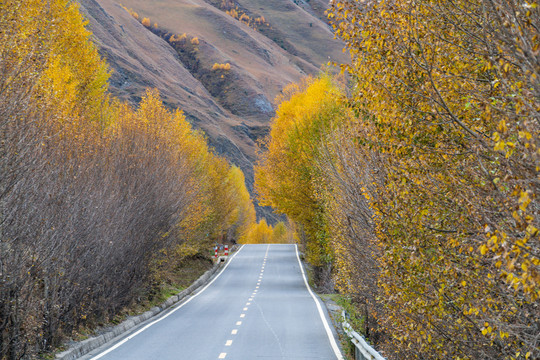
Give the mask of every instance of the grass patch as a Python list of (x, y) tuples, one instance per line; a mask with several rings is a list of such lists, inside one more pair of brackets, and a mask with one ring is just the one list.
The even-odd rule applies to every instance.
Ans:
[(160, 272), (159, 282), (157, 281), (140, 296), (137, 302), (125, 312), (119, 322), (123, 321), (126, 315), (134, 315), (143, 313), (151, 309), (152, 307), (160, 305), (170, 297), (175, 295), (188, 287), (214, 265), (209, 258), (197, 254), (197, 255), (184, 259), (178, 265), (172, 269)]
[[(363, 329), (363, 323), (364, 325), (363, 317), (359, 314), (350, 300), (342, 294), (319, 294), (320, 298), (328, 305), (328, 303), (333, 303), (338, 306), (349, 314), (351, 318), (347, 320), (355, 330), (360, 333), (359, 329)], [(342, 329), (342, 323), (343, 319), (341, 309), (339, 312), (335, 311), (328, 311), (337, 330), (344, 358), (348, 360), (355, 360), (355, 355), (356, 347), (346, 333)]]
[(335, 293), (333, 294), (319, 294), (320, 297), (325, 301), (331, 300), (339, 304), (338, 301), (341, 299), (342, 295)]
[(352, 327), (355, 331), (365, 336), (366, 331), (365, 326), (365, 319), (364, 315), (360, 313), (357, 307), (352, 303), (351, 299), (345, 296), (339, 296), (338, 300), (335, 300), (337, 304), (343, 308), (348, 316), (347, 321)]
[(340, 341), (342, 348), (344, 357), (348, 360), (354, 360), (355, 358), (356, 347), (352, 342), (350, 338), (345, 334), (340, 334)]
[(303, 255), (302, 253), (301, 258), (302, 262), (304, 266), (305, 272), (308, 282), (309, 286), (313, 289), (316, 290), (317, 288), (315, 280), (315, 271), (313, 267), (306, 262), (304, 260)]

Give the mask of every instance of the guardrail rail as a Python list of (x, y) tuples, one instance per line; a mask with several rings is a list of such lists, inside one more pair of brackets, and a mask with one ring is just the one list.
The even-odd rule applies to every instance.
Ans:
[(378, 352), (369, 345), (361, 335), (354, 331), (350, 324), (347, 322), (346, 317), (345, 311), (342, 311), (342, 325), (343, 329), (352, 342), (355, 346), (355, 360), (386, 360)]

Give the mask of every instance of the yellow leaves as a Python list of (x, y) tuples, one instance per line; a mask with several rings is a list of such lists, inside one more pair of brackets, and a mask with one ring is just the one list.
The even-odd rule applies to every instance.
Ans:
[(272, 226), (268, 225), (265, 219), (262, 219), (259, 223), (253, 222), (245, 234), (240, 240), (241, 243), (248, 244), (268, 244), (272, 242), (272, 236), (273, 230)]
[(202, 134), (193, 130), (180, 110), (172, 113), (163, 106), (157, 90), (148, 90), (140, 103), (138, 111), (134, 113), (128, 108), (123, 108), (121, 115), (124, 124), (118, 131), (136, 131), (150, 134), (156, 143), (152, 147), (157, 152), (156, 156), (166, 157), (172, 161), (170, 166), (185, 175), (178, 177), (178, 181), (187, 185), (188, 191), (184, 195), (187, 202), (185, 210), (178, 225), (183, 238), (187, 241), (212, 241), (228, 232), (236, 238), (246, 231), (247, 227), (255, 221), (255, 211), (245, 184), (244, 175), (239, 168), (229, 166), (225, 160), (216, 156), (210, 151)]
[[(401, 357), (407, 358), (419, 353), (435, 358), (469, 358), (484, 352), (508, 358), (529, 336), (517, 333), (512, 326), (530, 327), (538, 314), (536, 310), (529, 312), (538, 296), (538, 258), (537, 219), (538, 197), (536, 184), (540, 167), (539, 136), (535, 113), (539, 110), (536, 73), (538, 69), (519, 56), (529, 50), (524, 44), (539, 48), (537, 25), (518, 22), (508, 2), (500, 1), (488, 13), (496, 18), (506, 10), (508, 28), (495, 29), (485, 22), (485, 3), (458, 1), (455, 5), (466, 10), (462, 15), (446, 2), (399, 1), (373, 2), (361, 10), (353, 0), (332, 5), (329, 18), (350, 52), (352, 65), (341, 67), (349, 70), (354, 81), (350, 102), (356, 113), (349, 136), (359, 138), (355, 148), (338, 147), (338, 172), (343, 159), (355, 158), (363, 166), (366, 162), (362, 152), (369, 143), (370, 156), (383, 158), (375, 166), (384, 179), (368, 196), (379, 217), (373, 233), (382, 252), (376, 260), (380, 267), (379, 284), (389, 298), (380, 297), (400, 332), (411, 337), (407, 345), (414, 349)], [(436, 324), (442, 328), (440, 339), (451, 355), (445, 356), (425, 336), (425, 324)], [(480, 324), (488, 320), (482, 330), (466, 341), (478, 350), (462, 349), (459, 342), (452, 339), (471, 335), (470, 326)], [(495, 330), (504, 341), (500, 345), (509, 352), (501, 355), (481, 336), (489, 336), (494, 342)], [(357, 176), (356, 187), (347, 188), (348, 200), (362, 197), (364, 182)], [(453, 306), (462, 306), (469, 319), (457, 319)], [(513, 317), (510, 302), (521, 303)], [(430, 312), (423, 306), (430, 300), (434, 302)], [(496, 56), (484, 56), (494, 50), (500, 53)], [(479, 30), (473, 36), (465, 28)], [(519, 31), (519, 37), (506, 32)], [(481, 35), (487, 42), (474, 37)]]
[(1, 21), (0, 42), (2, 49), (2, 66), (4, 70), (4, 84), (10, 84), (9, 78), (25, 76), (33, 82), (33, 102), (42, 106), (39, 112), (52, 114), (60, 122), (76, 121), (83, 111), (88, 121), (97, 120), (102, 109), (99, 108), (104, 101), (108, 77), (106, 65), (100, 58), (95, 48), (88, 38), (90, 34), (84, 27), (85, 22), (80, 14), (76, 3), (60, 0), (46, 2), (28, 1), (22, 5), (16, 1), (8, 0), (0, 4)]
[(493, 332), (493, 328), (489, 325), (490, 324), (486, 322), (485, 321), (484, 326), (481, 330), (481, 333), (484, 335), (488, 335), (492, 333)]
[(138, 13), (134, 12), (131, 8), (128, 8), (124, 6), (122, 6), (124, 10), (125, 10), (133, 17), (138, 20), (139, 18), (139, 17)]
[(73, 113), (78, 102), (78, 98), (77, 88), (79, 84), (76, 78), (68, 65), (63, 64), (60, 57), (50, 59), (48, 68), (44, 72), (41, 86), (46, 95), (51, 100), (50, 106), (54, 106), (61, 113), (63, 117), (72, 116), (76, 114)]
[(488, 252), (488, 247), (484, 244), (482, 244), (479, 249), (481, 254), (484, 255)]
[[(37, 13), (29, 19), (41, 19), (62, 25), (53, 27), (43, 24), (39, 30), (43, 35), (43, 39), (39, 40), (40, 44), (34, 51), (45, 51), (41, 55), (47, 60), (46, 69), (42, 74), (40, 82), (41, 89), (47, 94), (41, 97), (45, 97), (49, 103), (46, 105), (52, 108), (57, 107), (62, 116), (76, 117), (83, 111), (88, 120), (96, 120), (102, 111), (101, 106), (104, 101), (108, 77), (107, 66), (100, 58), (95, 47), (89, 40), (90, 33), (84, 28), (85, 22), (79, 13), (77, 4), (61, 0), (57, 0), (47, 3), (40, 3), (28, 2), (26, 11)], [(26, 41), (32, 41), (31, 37)]]
[(477, 308), (475, 307), (471, 307), (467, 310), (465, 310), (464, 309), (463, 314), (467, 316), (472, 315), (473, 315), (477, 316), (480, 312), (481, 311)]
[(499, 141), (495, 144), (494, 151), (503, 151), (505, 148), (506, 143), (503, 141)]
[(506, 133), (508, 130), (508, 128), (505, 120), (504, 119), (500, 121), (497, 127), (497, 130), (501, 133)]
[[(194, 255), (219, 236), (225, 240), (234, 240), (244, 226), (255, 222), (255, 213), (241, 169), (233, 167), (210, 151), (202, 134), (192, 129), (181, 111), (170, 112), (162, 104), (157, 91), (149, 90), (135, 112), (129, 105), (111, 101), (106, 91), (107, 71), (89, 37), (74, 1), (62, 0), (13, 2), (8, 0), (0, 2), (0, 67), (5, 71), (14, 66), (22, 80), (23, 89), (6, 87), (15, 77), (2, 72), (2, 112), (5, 116), (5, 106), (24, 107), (22, 115), (30, 117), (19, 124), (20, 118), (8, 116), (0, 122), (14, 121), (0, 129), (3, 137), (7, 128), (20, 129), (21, 144), (35, 144), (43, 154), (31, 153), (23, 160), (33, 166), (30, 183), (37, 184), (36, 191), (45, 190), (51, 199), (66, 199), (54, 204), (56, 214), (41, 214), (49, 219), (30, 231), (53, 235), (65, 243), (65, 248), (82, 246), (76, 253), (89, 258), (100, 259), (104, 276), (121, 263), (135, 264), (124, 272), (129, 275), (134, 269), (142, 279), (148, 275), (148, 259), (156, 255), (156, 265), (176, 267), (177, 263), (164, 263), (161, 257), (169, 257), (173, 248), (177, 259)], [(54, 270), (57, 259), (47, 265), (52, 271), (50, 276), (64, 276), (64, 265), (70, 271), (71, 250), (59, 250), (57, 255), (66, 254), (60, 270)], [(25, 96), (16, 95), (22, 104), (6, 104), (6, 94), (15, 89)], [(32, 349), (37, 347), (24, 325), (19, 330)], [(135, 292), (148, 283), (138, 281), (121, 291)], [(123, 249), (109, 256), (114, 240), (124, 243)], [(70, 321), (76, 319), (78, 303), (82, 298), (69, 298), (75, 312)], [(91, 235), (82, 239), (72, 236), (78, 227)], [(82, 219), (65, 234), (54, 227), (65, 229), (76, 218)], [(20, 34), (13, 20), (20, 19), (26, 27)], [(38, 263), (39, 250), (34, 248), (32, 263)], [(41, 295), (37, 293), (28, 294), (38, 303)], [(3, 157), (7, 148), (2, 137)], [(113, 280), (108, 288), (115, 292)], [(86, 280), (89, 289), (93, 280)], [(127, 251), (130, 258), (122, 260)], [(42, 267), (36, 272), (49, 271)], [(11, 160), (3, 160), (9, 167)], [(108, 306), (112, 302), (100, 302)], [(48, 276), (45, 272), (38, 277)]]
[(525, 131), (519, 131), (518, 134), (520, 138), (525, 139), (528, 141), (531, 140), (532, 136), (530, 133), (531, 132)]
[(528, 236), (533, 237), (538, 235), (540, 230), (531, 224), (529, 225), (528, 225), (526, 229), (527, 233)]
[(520, 196), (518, 201), (520, 205), (519, 204), (519, 209), (524, 212), (527, 208), (530, 203), (531, 203), (531, 199), (529, 193), (529, 191), (521, 191)]

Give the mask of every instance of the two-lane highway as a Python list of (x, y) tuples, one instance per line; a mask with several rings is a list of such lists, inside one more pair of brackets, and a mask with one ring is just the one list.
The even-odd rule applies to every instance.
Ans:
[(242, 360), (261, 359), (276, 360), (291, 359), (342, 359), (323, 306), (307, 286), (295, 245), (245, 245), (234, 256), (223, 271), (205, 288), (164, 315), (133, 331), (123, 339), (96, 350), (82, 359), (109, 360), (127, 359), (140, 360), (157, 359), (161, 360), (176, 359), (196, 360), (223, 359)]

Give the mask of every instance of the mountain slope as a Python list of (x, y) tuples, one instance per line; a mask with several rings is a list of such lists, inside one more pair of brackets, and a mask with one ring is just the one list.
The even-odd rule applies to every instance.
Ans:
[(110, 83), (111, 91), (116, 97), (134, 104), (138, 103), (146, 88), (158, 88), (164, 103), (171, 108), (180, 108), (185, 112), (188, 119), (197, 127), (205, 131), (211, 144), (249, 174), (251, 169), (255, 144), (249, 137), (236, 134), (235, 127), (241, 126), (241, 120), (219, 105), (205, 87), (184, 67), (175, 51), (163, 40), (148, 31), (119, 5), (109, 0), (81, 0), (82, 10), (88, 19), (90, 28), (100, 49), (100, 53), (107, 59), (112, 71)]
[[(137, 104), (147, 87), (158, 88), (166, 106), (182, 109), (192, 124), (207, 134), (210, 145), (245, 171), (248, 188), (252, 190), (256, 142), (268, 133), (269, 123), (274, 113), (273, 100), (288, 83), (295, 82), (309, 74), (316, 74), (322, 65), (330, 60), (345, 61), (341, 43), (335, 40), (327, 25), (322, 21), (324, 0), (295, 0), (299, 4), (286, 0), (274, 0), (271, 5), (261, 0), (125, 0), (121, 6), (112, 0), (80, 0), (82, 10), (86, 15), (101, 53), (107, 60), (112, 70), (111, 91), (116, 97)], [(215, 64), (229, 64), (230, 68), (216, 68)], [(142, 26), (141, 21), (145, 17), (150, 19)]]

